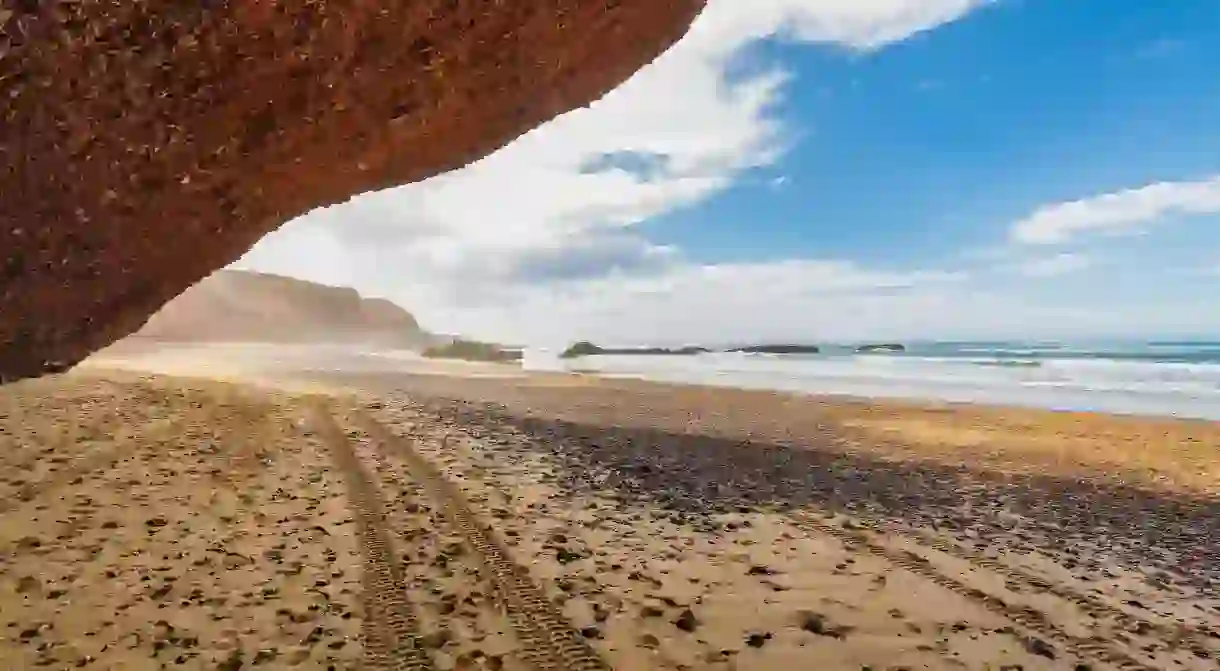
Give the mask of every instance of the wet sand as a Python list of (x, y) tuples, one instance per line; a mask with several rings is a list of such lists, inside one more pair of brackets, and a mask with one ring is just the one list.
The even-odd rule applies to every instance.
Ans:
[(94, 370), (0, 389), (0, 437), (5, 477), (0, 544), (0, 668), (335, 668), (381, 668), (415, 655), (437, 669), (613, 668), (618, 669), (1213, 669), (1220, 659), (1220, 431), (1215, 424), (964, 407), (924, 407), (552, 375), (486, 377), (324, 372), (260, 374), (257, 386)]

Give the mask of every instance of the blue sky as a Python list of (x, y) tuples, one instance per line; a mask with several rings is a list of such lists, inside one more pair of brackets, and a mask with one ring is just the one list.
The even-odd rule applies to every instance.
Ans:
[(464, 170), (311, 213), (266, 240), (238, 265), (355, 287), (398, 301), (436, 329), (503, 340), (560, 343), (580, 336), (624, 342), (874, 338), (1220, 336), (1220, 14), (1213, 0), (1154, 2), (1082, 0), (713, 0), (688, 37), (651, 66), (594, 106), (562, 117)]
[[(698, 206), (656, 219), (645, 226), (653, 239), (682, 246), (691, 254), (706, 260), (766, 259), (801, 251), (888, 263), (942, 257), (962, 248), (1001, 243), (1008, 224), (1041, 203), (1066, 200), (1164, 180), (1186, 180), (1220, 172), (1220, 12), (1210, 0), (1188, 0), (1169, 3), (1026, 0), (996, 3), (961, 20), (882, 51), (862, 55), (834, 46), (811, 46), (770, 41), (751, 48), (748, 58), (781, 63), (795, 78), (778, 112), (800, 135), (783, 160)], [(1216, 217), (1194, 222), (1194, 241), (1220, 248)], [(768, 188), (775, 175), (787, 178), (786, 189)]]

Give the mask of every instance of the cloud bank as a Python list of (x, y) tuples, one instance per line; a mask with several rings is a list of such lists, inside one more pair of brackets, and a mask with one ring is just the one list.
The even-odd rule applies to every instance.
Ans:
[(1068, 202), (1050, 204), (1039, 208), (1027, 217), (1015, 223), (1011, 230), (1011, 238), (1017, 243), (1043, 245), (1064, 244), (1089, 235), (1119, 235), (1143, 233), (1151, 226), (1166, 222), (1175, 215), (1194, 215), (1220, 213), (1220, 175), (1197, 181), (1163, 182)]

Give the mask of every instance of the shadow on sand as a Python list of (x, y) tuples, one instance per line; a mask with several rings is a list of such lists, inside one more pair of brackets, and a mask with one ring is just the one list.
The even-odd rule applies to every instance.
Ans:
[(713, 514), (764, 508), (782, 509), (813, 505), (827, 512), (850, 514), (864, 522), (938, 528), (977, 548), (1002, 547), (1018, 552), (1036, 550), (1055, 558), (1067, 568), (1092, 573), (1103, 570), (1103, 561), (1150, 574), (1150, 580), (1194, 588), (1213, 596), (1220, 590), (1220, 500), (1153, 491), (1133, 486), (1044, 475), (1007, 474), (927, 461), (888, 461), (873, 455), (843, 453), (830, 441), (808, 441), (797, 447), (637, 428), (608, 427), (527, 416), (487, 404), (458, 401), (428, 402), (429, 409), (479, 435), (506, 438), (505, 428), (526, 435), (530, 449), (551, 455), (560, 466), (560, 484), (570, 492), (612, 489), (623, 504), (656, 505), (670, 511), (677, 521), (705, 525)]

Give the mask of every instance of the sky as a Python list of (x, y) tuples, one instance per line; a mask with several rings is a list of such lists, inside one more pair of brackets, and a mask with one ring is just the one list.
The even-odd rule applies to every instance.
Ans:
[(518, 344), (561, 345), (580, 338), (615, 344), (995, 338), (1217, 338), (1220, 334), (1220, 16), (1214, 0), (712, 0), (684, 40), (595, 105), (564, 115), (465, 169), (309, 213), (267, 237), (235, 266), (350, 287), (404, 305), (435, 331)]

